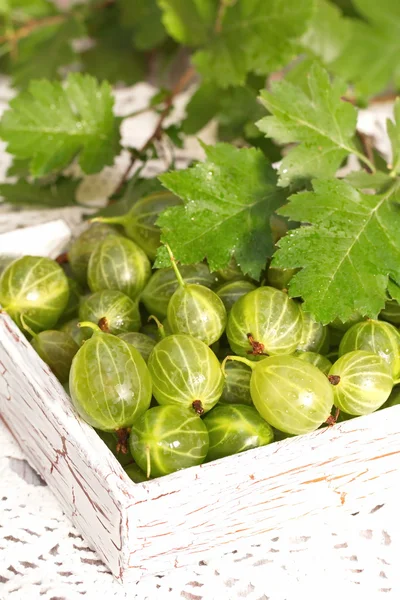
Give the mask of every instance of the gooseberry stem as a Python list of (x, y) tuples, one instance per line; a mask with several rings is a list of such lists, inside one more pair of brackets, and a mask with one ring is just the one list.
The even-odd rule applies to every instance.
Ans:
[(225, 367), (226, 363), (228, 360), (232, 360), (238, 362), (242, 362), (242, 363), (247, 365), (248, 366), (253, 370), (255, 368), (256, 364), (255, 362), (251, 361), (250, 360), (243, 357), (231, 355), (228, 355), (223, 361), (221, 364), (221, 368), (223, 372), (224, 376), (226, 376)]
[(99, 223), (114, 224), (118, 224), (122, 225), (125, 221), (125, 215), (120, 215), (122, 216), (108, 217), (98, 217), (91, 219), (90, 218), (90, 223)]
[(21, 313), (20, 317), (21, 323), (23, 327), (34, 339), (37, 337), (37, 333), (32, 330), (27, 324), (24, 317), (23, 313)]
[(152, 320), (154, 320), (157, 326), (161, 339), (163, 339), (166, 337), (164, 325), (160, 322), (156, 316), (152, 315), (150, 315), (148, 319), (148, 323), (149, 322)]
[(173, 269), (179, 284), (182, 288), (186, 286), (186, 284), (177, 266), (176, 261), (176, 260), (169, 245), (165, 244), (171, 263)]
[(100, 327), (96, 324), (92, 322), (88, 321), (78, 322), (78, 327), (82, 328), (85, 327), (92, 329), (95, 333), (103, 333), (103, 332)]

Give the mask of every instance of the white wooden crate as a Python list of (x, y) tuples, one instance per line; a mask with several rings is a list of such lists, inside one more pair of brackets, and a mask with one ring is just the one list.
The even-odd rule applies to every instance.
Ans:
[(93, 430), (75, 412), (61, 385), (6, 314), (0, 314), (0, 410), (2, 418), (23, 448), (29, 461), (47, 482), (66, 512), (117, 578), (127, 582), (136, 581), (145, 575), (161, 573), (197, 562), (215, 552), (235, 546), (247, 538), (255, 542), (266, 533), (284, 526), (289, 521), (336, 507), (337, 511), (355, 512), (365, 505), (375, 506), (379, 487), (379, 499), (391, 496), (398, 485), (398, 466), (400, 450), (400, 407), (395, 407), (303, 436), (287, 440), (141, 484), (132, 483), (112, 454)]

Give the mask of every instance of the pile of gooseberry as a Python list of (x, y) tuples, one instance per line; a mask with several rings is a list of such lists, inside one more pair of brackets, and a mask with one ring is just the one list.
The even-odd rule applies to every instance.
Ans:
[(67, 391), (78, 414), (95, 429), (135, 483), (269, 444), (288, 436), (300, 435), (400, 402), (400, 335), (396, 327), (400, 322), (400, 305), (391, 299), (377, 319), (364, 319), (358, 313), (346, 323), (320, 324), (303, 310), (301, 298), (290, 299), (286, 288), (295, 271), (266, 267), (261, 284), (244, 276), (233, 261), (229, 268), (211, 273), (207, 264), (178, 265), (167, 246), (172, 267), (156, 270), (152, 266), (161, 237), (156, 222), (159, 213), (180, 201), (167, 192), (140, 199), (126, 216), (95, 220), (72, 244), (67, 253), (57, 260), (24, 255), (3, 267), (0, 280), (0, 303)]

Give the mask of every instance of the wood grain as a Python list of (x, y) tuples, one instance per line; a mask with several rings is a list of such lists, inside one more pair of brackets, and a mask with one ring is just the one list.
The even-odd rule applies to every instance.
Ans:
[(367, 503), (375, 507), (379, 488), (379, 501), (394, 494), (398, 483), (400, 446), (400, 407), (395, 407), (303, 436), (287, 440), (142, 484), (133, 484), (94, 430), (78, 417), (62, 387), (7, 315), (0, 313), (0, 408), (2, 417), (23, 448), (29, 461), (47, 482), (65, 510), (90, 544), (118, 578), (130, 583), (145, 576), (183, 567), (250, 538), (254, 542), (266, 533), (280, 528), (290, 521), (336, 507), (337, 511), (355, 512)]

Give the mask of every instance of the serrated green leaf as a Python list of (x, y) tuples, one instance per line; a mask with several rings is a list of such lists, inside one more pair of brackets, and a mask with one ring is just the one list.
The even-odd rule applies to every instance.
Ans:
[(7, 177), (11, 177), (26, 178), (29, 176), (29, 160), (23, 159), (19, 160), (14, 158), (13, 162), (7, 170)]
[(341, 99), (347, 87), (337, 79), (331, 84), (327, 72), (317, 64), (313, 64), (308, 77), (308, 96), (299, 88), (284, 80), (274, 83), (271, 92), (263, 91), (261, 97), (262, 102), (273, 116), (267, 116), (258, 122), (259, 129), (278, 142), (285, 144), (296, 142), (301, 143), (288, 152), (282, 161), (279, 169), (281, 186), (286, 186), (295, 180), (309, 179), (313, 177), (326, 177), (333, 176), (343, 160), (350, 153), (359, 154), (353, 141), (356, 125), (356, 110), (351, 104)]
[(390, 279), (389, 278), (388, 287), (388, 292), (391, 298), (395, 300), (400, 303), (400, 285), (394, 281)]
[(354, 83), (358, 93), (364, 96), (370, 96), (380, 92), (385, 89), (390, 81), (399, 73), (400, 51), (400, 3), (396, 0), (383, 0), (379, 3), (374, 0), (354, 0), (354, 5), (365, 21), (353, 20), (351, 27), (351, 35), (342, 53), (331, 65), (332, 70), (348, 81)]
[(304, 47), (322, 60), (325, 64), (329, 64), (341, 54), (349, 39), (351, 34), (351, 27), (350, 20), (343, 17), (339, 8), (326, 0), (318, 0), (315, 12), (308, 29), (301, 39), (301, 42)]
[(214, 33), (205, 49), (198, 51), (193, 58), (193, 62), (205, 80), (218, 82), (220, 87), (245, 84), (246, 73), (251, 71), (260, 74), (267, 74), (284, 66), (299, 52), (298, 39), (306, 30), (314, 8), (314, 0), (240, 0), (227, 7), (219, 31)]
[(387, 131), (391, 142), (392, 154), (392, 160), (391, 169), (393, 173), (400, 173), (400, 98), (397, 98), (394, 105), (394, 115), (395, 121), (389, 120), (387, 122)]
[[(163, 213), (158, 222), (162, 229), (162, 240), (170, 245), (176, 258), (184, 264), (197, 263), (207, 258), (212, 271), (226, 267), (233, 255), (243, 272), (257, 279), (274, 247), (270, 224), (270, 219), (277, 207), (281, 205), (285, 198), (283, 192), (276, 188), (276, 173), (259, 150), (253, 149), (239, 149), (227, 144), (219, 143), (215, 147), (205, 146), (207, 160), (183, 171), (169, 173), (162, 175), (160, 179), (164, 186), (183, 199), (185, 205), (171, 208)], [(158, 253), (157, 267), (169, 266), (170, 262), (164, 251)]]
[(77, 204), (75, 199), (76, 191), (80, 181), (70, 179), (61, 176), (57, 181), (49, 185), (45, 185), (36, 182), (32, 183), (22, 179), (13, 184), (0, 184), (0, 194), (7, 203), (20, 206), (38, 206), (54, 208), (56, 207), (73, 206)]
[(145, 51), (153, 49), (163, 43), (167, 37), (167, 33), (161, 19), (162, 14), (156, 0), (119, 0), (118, 6), (120, 13), (120, 20), (121, 26), (129, 30), (129, 32), (136, 48)]
[(195, 47), (206, 44), (214, 26), (218, 9), (218, 3), (214, 0), (158, 0), (158, 4), (163, 12), (163, 22), (166, 29), (175, 40), (183, 44)]
[(358, 189), (376, 189), (378, 190), (382, 188), (386, 185), (393, 181), (389, 174), (378, 171), (372, 174), (365, 171), (360, 170), (349, 173), (344, 179), (347, 182), (354, 187)]
[(8, 143), (7, 150), (19, 159), (29, 159), (31, 175), (41, 177), (54, 171), (64, 169), (78, 154), (80, 167), (86, 173), (94, 173), (99, 171), (106, 165), (112, 164), (115, 156), (119, 150), (119, 140), (118, 121), (113, 114), (114, 101), (110, 85), (106, 82), (99, 84), (92, 76), (79, 74), (69, 74), (64, 88), (60, 83), (42, 80), (31, 82), (28, 90), (21, 93), (10, 102), (10, 109), (5, 112), (0, 123), (0, 137)]
[(26, 87), (32, 79), (52, 79), (60, 77), (60, 68), (72, 64), (77, 58), (72, 46), (72, 41), (84, 35), (85, 31), (81, 21), (71, 18), (58, 24), (38, 29), (18, 43), (18, 53), (16, 61), (11, 61), (11, 70), (13, 85), (20, 88)]
[(336, 180), (315, 180), (313, 192), (304, 192), (292, 196), (288, 205), (277, 212), (299, 222), (311, 224), (292, 231), (278, 242), (279, 249), (275, 255), (272, 265), (284, 268), (298, 268), (302, 269), (293, 277), (289, 286), (289, 295), (304, 297), (304, 311), (311, 313), (316, 320), (326, 324), (337, 318), (344, 322), (355, 312), (374, 319), (384, 306), (389, 275), (398, 280), (400, 276), (400, 194), (397, 183), (382, 195), (369, 195), (361, 193), (345, 182)]

